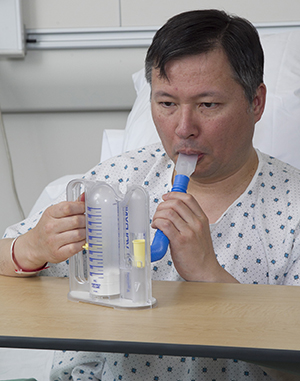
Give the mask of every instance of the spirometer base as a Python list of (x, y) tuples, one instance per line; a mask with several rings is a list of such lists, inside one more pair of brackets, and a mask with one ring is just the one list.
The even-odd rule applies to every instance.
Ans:
[(152, 297), (149, 301), (145, 302), (134, 302), (129, 299), (125, 299), (118, 297), (114, 297), (110, 299), (106, 298), (98, 298), (96, 299), (90, 296), (90, 293), (85, 291), (70, 291), (68, 294), (68, 299), (72, 301), (82, 302), (100, 305), (109, 307), (118, 308), (130, 309), (145, 308), (152, 308), (156, 303), (156, 299)]

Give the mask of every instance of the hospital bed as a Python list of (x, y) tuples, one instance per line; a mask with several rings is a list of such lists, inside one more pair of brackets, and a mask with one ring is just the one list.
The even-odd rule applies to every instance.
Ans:
[[(265, 82), (268, 88), (266, 108), (263, 117), (257, 125), (254, 138), (254, 145), (259, 149), (295, 166), (300, 168), (300, 48), (300, 27), (292, 27), (284, 26), (266, 28), (258, 26), (265, 54)], [(159, 140), (151, 117), (149, 100), (150, 94), (150, 89), (144, 78), (144, 70), (142, 69), (131, 76), (133, 81), (137, 96), (129, 116), (124, 130), (115, 130), (109, 129), (104, 131), (102, 140), (101, 161), (125, 151), (155, 142)], [(32, 356), (28, 350), (9, 351), (0, 349), (0, 380), (5, 380), (11, 378), (34, 377), (39, 381), (46, 381), (50, 370), (50, 366), (53, 354), (51, 351), (37, 351)], [(64, 190), (67, 183), (75, 175), (67, 175), (51, 183), (45, 188), (31, 211), (31, 214), (50, 203)], [(17, 207), (10, 203), (10, 208)]]

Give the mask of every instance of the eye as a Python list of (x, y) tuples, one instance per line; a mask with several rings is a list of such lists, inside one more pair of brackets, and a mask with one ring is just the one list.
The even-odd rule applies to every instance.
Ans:
[(211, 102), (205, 102), (200, 105), (202, 105), (206, 108), (212, 108), (217, 106), (217, 103)]
[(160, 102), (160, 104), (164, 107), (168, 108), (173, 106), (176, 104), (173, 102)]

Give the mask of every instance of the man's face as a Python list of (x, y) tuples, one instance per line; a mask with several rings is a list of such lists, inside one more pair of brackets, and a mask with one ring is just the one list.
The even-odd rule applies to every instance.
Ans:
[(235, 173), (246, 161), (253, 149), (252, 144), (252, 138), (255, 124), (260, 118), (263, 110), (265, 92), (263, 84), (260, 98), (256, 97), (251, 106), (248, 101), (240, 84), (234, 79), (228, 59), (221, 49), (204, 54), (190, 56), (171, 61), (166, 66), (166, 72), (168, 79), (161, 78), (157, 69), (153, 69), (152, 76), (152, 87), (151, 104), (153, 119), (160, 137), (168, 155), (175, 163), (179, 153), (198, 154), (198, 164), (192, 179), (202, 182), (207, 183), (221, 180)]

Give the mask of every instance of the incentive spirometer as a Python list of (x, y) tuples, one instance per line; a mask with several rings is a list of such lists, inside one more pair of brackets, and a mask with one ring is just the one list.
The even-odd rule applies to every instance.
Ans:
[[(70, 300), (79, 301), (119, 308), (143, 308), (152, 307), (156, 302), (152, 295), (151, 270), (151, 262), (159, 260), (165, 255), (170, 241), (161, 231), (157, 230), (152, 245), (150, 245), (149, 195), (142, 186), (133, 185), (128, 188), (125, 194), (121, 193), (118, 186), (99, 181), (90, 181), (82, 179), (71, 180), (67, 187), (67, 200), (72, 201), (78, 200), (84, 192), (85, 197), (86, 233), (86, 243), (83, 250), (69, 259), (69, 274), (70, 290), (68, 296)], [(197, 155), (187, 155), (179, 154), (175, 169), (177, 173), (173, 186), (172, 191), (186, 192), (190, 174), (194, 172), (197, 161)]]

